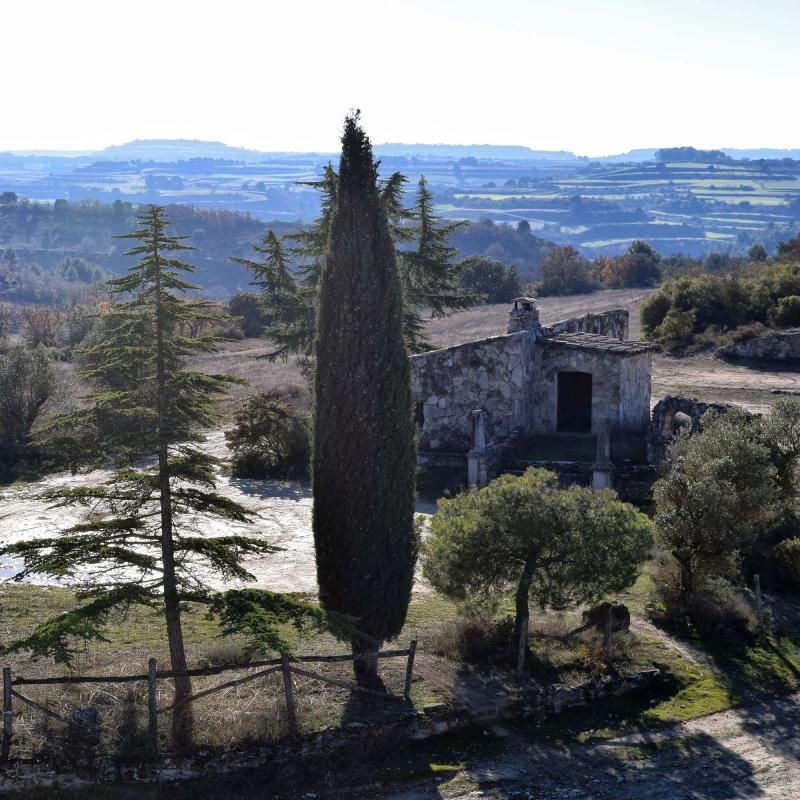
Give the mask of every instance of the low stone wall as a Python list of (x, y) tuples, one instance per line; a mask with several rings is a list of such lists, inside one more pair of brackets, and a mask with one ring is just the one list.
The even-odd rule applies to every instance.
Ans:
[(564, 333), (574, 333), (583, 332), (601, 335), (622, 340), (627, 340), (629, 335), (629, 312), (623, 308), (595, 314), (589, 313), (581, 317), (558, 321), (552, 325), (541, 328), (542, 336), (547, 337)]
[(720, 348), (717, 352), (718, 357), (730, 360), (757, 360), (791, 362), (796, 362), (800, 365), (800, 328), (793, 328), (780, 331), (770, 331), (755, 337)]
[(667, 447), (674, 437), (674, 422), (676, 414), (684, 414), (690, 419), (691, 433), (696, 433), (702, 430), (702, 416), (711, 410), (721, 414), (736, 407), (732, 405), (713, 403), (707, 403), (691, 398), (670, 395), (665, 397), (652, 409), (650, 429), (648, 434), (647, 447), (648, 463), (655, 465), (665, 460)]

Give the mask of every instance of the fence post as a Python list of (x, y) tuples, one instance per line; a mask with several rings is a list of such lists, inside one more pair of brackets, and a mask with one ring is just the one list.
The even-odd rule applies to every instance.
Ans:
[(612, 610), (613, 606), (609, 602), (604, 622), (604, 645), (606, 652), (607, 658), (611, 659), (612, 633)]
[(297, 727), (296, 712), (293, 689), (291, 671), (289, 664), (289, 659), (287, 653), (281, 653), (281, 667), (283, 675), (288, 721), (290, 734), (293, 736), (297, 735)]
[(763, 607), (763, 601), (759, 574), (754, 574), (753, 578), (754, 582), (754, 590), (757, 614), (759, 624), (763, 624), (764, 620)]
[(11, 668), (7, 666), (3, 668), (3, 730), (2, 745), (0, 749), (0, 760), (6, 761), (9, 759), (12, 735), (13, 714), (12, 711), (12, 699)]
[(413, 671), (417, 642), (415, 639), (410, 642), (409, 648), (404, 687), (404, 697), (406, 700), (410, 699), (411, 686), (413, 677)]
[(157, 672), (157, 663), (155, 658), (150, 658), (148, 662), (148, 744), (151, 756), (156, 756), (158, 752), (158, 729), (157, 688), (156, 684)]

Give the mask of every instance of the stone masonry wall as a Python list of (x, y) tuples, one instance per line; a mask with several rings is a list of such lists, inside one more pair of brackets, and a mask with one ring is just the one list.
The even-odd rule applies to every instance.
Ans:
[(541, 328), (542, 335), (546, 337), (563, 333), (575, 333), (582, 332), (602, 335), (621, 340), (627, 340), (629, 333), (629, 312), (623, 308), (595, 314), (589, 313), (581, 317), (559, 321), (550, 326)]
[(603, 352), (566, 347), (544, 340), (536, 353), (537, 371), (540, 377), (534, 390), (532, 423), (534, 433), (552, 434), (557, 432), (558, 373), (564, 371), (586, 372), (592, 374), (592, 433), (596, 433), (597, 420), (601, 417), (608, 418), (613, 427), (619, 424), (620, 397), (618, 372), (619, 358), (610, 358)]
[(800, 361), (800, 328), (792, 328), (781, 331), (771, 331), (756, 337), (721, 348), (717, 353), (720, 357), (733, 360), (738, 359), (785, 361)]
[(618, 423), (620, 431), (631, 434), (646, 435), (650, 422), (651, 380), (651, 356), (649, 352), (624, 357), (619, 365), (620, 373), (620, 401)]
[(534, 338), (531, 333), (524, 331), (425, 353), (412, 358), (412, 394), (423, 419), (419, 433), (419, 449), (466, 453), (472, 447), (474, 422), (470, 413), (480, 407), (485, 413), (487, 442), (498, 443), (507, 439), (514, 431), (526, 428), (530, 413), (532, 350)]

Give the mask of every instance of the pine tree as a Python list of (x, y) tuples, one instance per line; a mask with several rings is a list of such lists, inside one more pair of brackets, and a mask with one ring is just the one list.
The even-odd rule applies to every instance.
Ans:
[[(322, 271), (315, 352), (313, 481), (314, 497), (313, 523), (320, 599), (325, 609), (354, 619), (359, 631), (351, 640), (354, 655), (372, 651), (401, 632), (410, 599), (418, 544), (413, 521), (416, 462), (408, 354), (403, 339), (403, 304), (394, 248), (369, 140), (360, 126), (357, 112), (345, 120), (335, 206), (332, 211), (326, 261)], [(376, 660), (355, 660), (356, 678), (365, 684), (377, 681)]]
[(218, 318), (211, 303), (187, 300), (184, 294), (196, 287), (182, 279), (194, 267), (173, 257), (176, 251), (190, 250), (180, 237), (169, 235), (163, 207), (151, 206), (140, 218), (141, 228), (123, 237), (139, 242), (126, 254), (141, 257), (125, 276), (111, 280), (108, 291), (118, 300), (99, 320), (99, 333), (81, 354), (85, 368), (81, 376), (95, 388), (83, 409), (55, 418), (40, 436), (73, 457), (74, 466), (112, 462), (117, 470), (101, 485), (53, 490), (45, 496), (57, 506), (82, 506), (88, 510), (84, 521), (51, 538), (26, 541), (2, 548), (0, 552), (21, 557), (25, 566), (15, 577), (18, 581), (37, 573), (78, 582), (78, 605), (73, 611), (43, 622), (32, 635), (11, 645), (69, 663), (74, 652), (69, 646), (73, 638), (102, 638), (102, 629), (112, 611), (136, 604), (163, 609), (172, 670), (176, 672), (173, 740), (183, 747), (191, 740), (191, 705), (184, 702), (191, 694), (181, 620), (183, 602), (216, 603), (225, 617), (225, 602), (211, 593), (206, 582), (209, 570), (227, 580), (254, 580), (241, 563), (245, 554), (273, 552), (276, 548), (260, 539), (238, 535), (200, 536), (196, 531), (198, 517), (214, 517), (223, 521), (249, 522), (248, 509), (215, 492), (215, 458), (202, 451), (203, 433), (218, 420), (214, 400), (237, 379), (189, 371), (183, 357), (198, 351), (214, 352), (218, 340), (210, 336), (188, 337), (180, 333), (188, 324)]

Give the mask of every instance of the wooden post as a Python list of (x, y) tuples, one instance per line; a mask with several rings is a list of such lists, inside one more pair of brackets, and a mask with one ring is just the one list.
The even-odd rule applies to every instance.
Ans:
[(281, 653), (281, 667), (283, 675), (287, 712), (287, 716), (289, 727), (289, 731), (292, 736), (296, 736), (298, 731), (297, 726), (296, 711), (293, 690), (291, 671), (289, 664), (289, 659), (287, 653)]
[(5, 761), (9, 759), (12, 735), (13, 716), (12, 707), (12, 700), (11, 667), (3, 667), (3, 730), (2, 745), (0, 749), (0, 760)]
[(604, 625), (604, 646), (606, 651), (606, 655), (609, 661), (611, 657), (612, 639), (612, 603), (608, 604)]
[(763, 608), (763, 601), (759, 574), (754, 574), (753, 578), (754, 580), (754, 590), (757, 614), (759, 624), (763, 624), (764, 619)]
[(148, 662), (148, 745), (151, 756), (155, 757), (158, 753), (158, 723), (157, 690), (156, 682), (157, 674), (157, 663), (155, 658), (150, 658)]
[(410, 642), (406, 671), (404, 689), (404, 698), (408, 701), (410, 698), (411, 686), (413, 678), (413, 671), (417, 642), (415, 639)]

